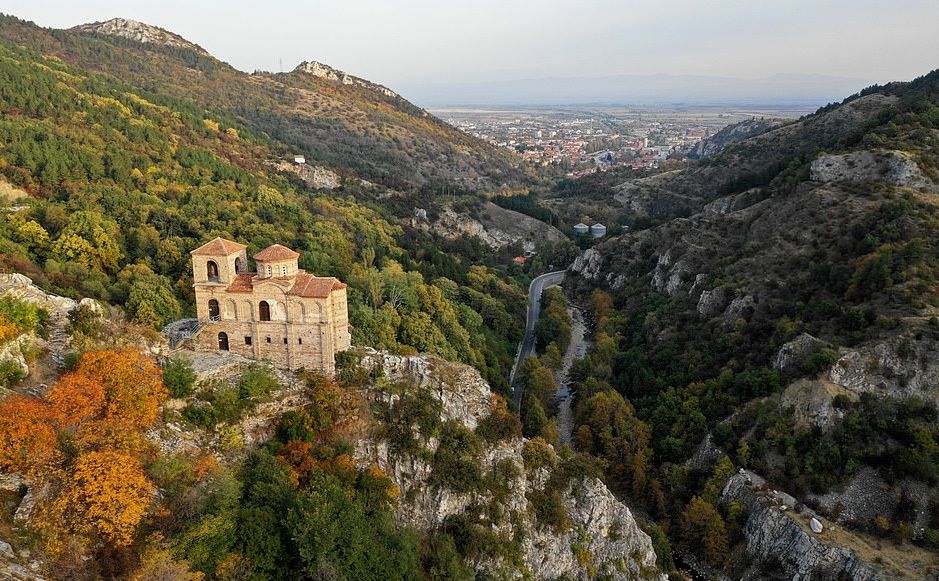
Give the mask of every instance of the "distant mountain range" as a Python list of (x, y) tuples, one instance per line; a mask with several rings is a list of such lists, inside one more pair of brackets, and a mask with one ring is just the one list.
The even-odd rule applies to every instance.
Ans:
[(683, 75), (615, 75), (599, 77), (558, 77), (480, 82), (456, 82), (406, 85), (399, 87), (408, 98), (425, 106), (481, 105), (486, 106), (599, 104), (608, 105), (639, 104), (693, 104), (820, 105), (839, 100), (846, 94), (853, 94), (872, 83), (861, 79), (816, 75), (776, 75), (755, 79)]

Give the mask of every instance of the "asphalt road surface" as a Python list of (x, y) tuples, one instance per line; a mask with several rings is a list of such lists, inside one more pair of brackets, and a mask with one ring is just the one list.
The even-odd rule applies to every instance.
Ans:
[(526, 319), (526, 327), (525, 334), (520, 344), (517, 356), (510, 377), (510, 384), (513, 390), (513, 400), (518, 407), (521, 400), (521, 389), (515, 386), (515, 379), (518, 371), (524, 361), (534, 353), (535, 339), (535, 327), (540, 316), (542, 292), (545, 288), (559, 284), (564, 280), (566, 271), (554, 271), (542, 275), (532, 280), (529, 289), (528, 309)]

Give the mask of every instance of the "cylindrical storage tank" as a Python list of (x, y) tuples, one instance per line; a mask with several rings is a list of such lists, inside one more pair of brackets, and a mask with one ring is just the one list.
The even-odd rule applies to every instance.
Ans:
[(595, 223), (590, 228), (590, 232), (594, 238), (599, 238), (605, 236), (607, 231), (606, 226), (600, 223)]

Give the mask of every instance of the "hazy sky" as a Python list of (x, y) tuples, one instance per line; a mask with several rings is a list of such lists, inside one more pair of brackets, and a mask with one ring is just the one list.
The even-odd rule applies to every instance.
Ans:
[(196, 42), (221, 59), (244, 71), (291, 69), (302, 60), (315, 59), (405, 92), (428, 84), (473, 83), (557, 77), (638, 74), (702, 75), (753, 78), (784, 74), (805, 74), (847, 77), (864, 83), (909, 79), (939, 67), (939, 0), (585, 0), (408, 0), (380, 2), (375, 0), (244, 0), (82, 1), (4, 0), (0, 10), (50, 27), (65, 28), (76, 24), (122, 16), (161, 26)]

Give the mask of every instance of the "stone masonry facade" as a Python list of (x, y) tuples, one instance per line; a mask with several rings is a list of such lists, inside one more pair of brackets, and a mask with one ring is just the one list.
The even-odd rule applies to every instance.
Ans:
[(273, 245), (253, 255), (257, 272), (248, 272), (246, 246), (223, 238), (216, 238), (191, 252), (197, 313), (201, 328), (193, 339), (195, 349), (206, 351), (230, 351), (252, 359), (266, 360), (281, 368), (313, 370), (330, 374), (335, 372), (335, 354), (352, 346), (348, 316), (346, 285), (333, 277), (317, 277), (298, 268), (299, 253), (280, 245)]

